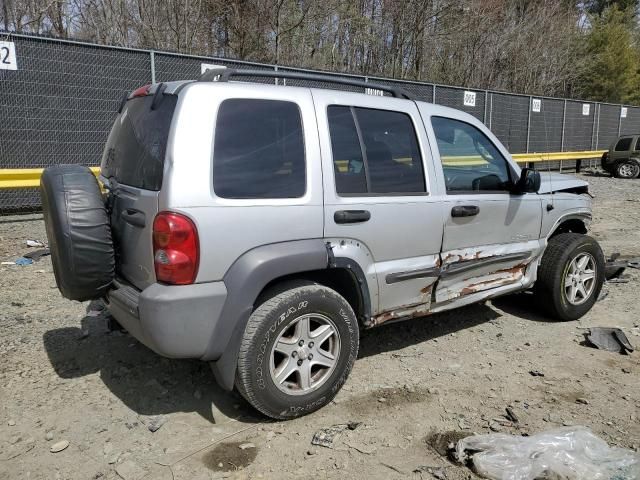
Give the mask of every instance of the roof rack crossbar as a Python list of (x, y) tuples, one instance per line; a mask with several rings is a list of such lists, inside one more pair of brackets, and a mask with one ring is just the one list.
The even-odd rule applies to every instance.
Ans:
[(359, 87), (367, 89), (372, 89), (379, 90), (390, 93), (393, 97), (414, 100), (414, 96), (402, 88), (381, 84), (343, 78), (338, 78), (328, 75), (298, 72), (242, 69), (216, 68), (207, 70), (199, 77), (198, 81), (206, 82), (209, 81), (228, 82), (231, 77), (259, 77), (291, 79), (326, 82)]

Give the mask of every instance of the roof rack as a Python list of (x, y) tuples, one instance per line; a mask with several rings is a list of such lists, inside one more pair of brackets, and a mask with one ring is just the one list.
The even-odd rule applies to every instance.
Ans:
[(404, 89), (398, 87), (343, 78), (338, 78), (328, 75), (309, 73), (281, 71), (246, 69), (215, 68), (206, 70), (199, 78), (198, 81), (205, 82), (209, 81), (228, 82), (231, 77), (259, 77), (291, 79), (326, 82), (379, 90), (390, 93), (393, 97), (415, 100), (415, 97)]

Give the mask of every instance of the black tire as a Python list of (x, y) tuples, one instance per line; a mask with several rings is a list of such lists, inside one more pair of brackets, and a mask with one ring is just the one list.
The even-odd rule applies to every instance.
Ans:
[[(550, 239), (543, 255), (538, 271), (538, 276), (534, 291), (538, 304), (553, 318), (562, 321), (569, 321), (579, 319), (589, 311), (597, 300), (604, 281), (605, 265), (605, 258), (597, 241), (587, 235), (574, 233), (563, 233), (555, 236)], [(586, 300), (578, 305), (572, 304), (567, 297), (565, 286), (565, 282), (572, 260), (584, 253), (590, 254), (594, 261), (595, 269), (594, 286)]]
[(60, 165), (46, 168), (41, 176), (41, 194), (45, 224), (56, 282), (62, 295), (70, 300), (85, 301), (103, 297), (114, 279), (115, 260), (109, 220), (101, 190), (97, 180), (89, 168), (78, 165)]
[[(349, 303), (335, 291), (320, 285), (303, 283), (278, 294), (263, 302), (253, 313), (248, 322), (240, 348), (236, 376), (236, 387), (243, 397), (255, 408), (269, 417), (280, 420), (294, 418), (308, 414), (322, 407), (331, 401), (345, 382), (354, 364), (359, 349), (359, 332), (356, 317)], [(320, 314), (330, 319), (336, 327), (340, 341), (340, 348), (333, 370), (327, 370), (326, 378), (315, 390), (295, 395), (284, 392), (278, 388), (270, 373), (271, 351), (276, 341), (296, 319), (308, 314)]]
[(622, 161), (616, 164), (614, 171), (614, 175), (616, 178), (627, 179), (634, 179), (640, 177), (640, 163), (632, 160)]

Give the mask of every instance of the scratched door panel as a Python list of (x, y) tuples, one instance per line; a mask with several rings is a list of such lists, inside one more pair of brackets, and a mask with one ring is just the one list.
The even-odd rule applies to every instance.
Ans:
[(535, 194), (518, 195), (500, 194), (470, 195), (449, 196), (448, 211), (457, 205), (476, 205), (479, 209), (478, 215), (466, 217), (453, 217), (449, 215), (445, 223), (442, 254), (441, 277), (436, 290), (436, 303), (447, 302), (472, 294), (509, 285), (516, 287), (522, 284), (527, 266), (543, 251), (540, 239), (541, 199)]

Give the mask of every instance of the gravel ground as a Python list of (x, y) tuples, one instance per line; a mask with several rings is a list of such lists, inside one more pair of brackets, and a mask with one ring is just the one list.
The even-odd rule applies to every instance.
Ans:
[[(363, 333), (360, 356), (349, 379), (333, 403), (310, 416), (279, 424), (258, 415), (237, 395), (218, 389), (206, 363), (160, 358), (125, 333), (108, 331), (104, 314), (87, 314), (91, 306), (64, 300), (56, 288), (50, 260), (46, 258), (30, 266), (0, 266), (0, 479), (108, 479), (313, 478), (477, 478), (465, 467), (454, 465), (441, 455), (442, 445), (452, 438), (494, 430), (517, 434), (532, 434), (565, 425), (585, 425), (610, 444), (637, 450), (640, 446), (640, 357), (638, 352), (625, 356), (594, 349), (583, 345), (585, 326), (620, 326), (633, 344), (640, 345), (637, 287), (640, 271), (627, 268), (629, 282), (605, 286), (609, 294), (578, 322), (555, 323), (538, 314), (524, 294), (408, 322), (385, 326)], [(640, 182), (585, 175), (595, 195), (592, 231), (607, 253), (618, 251), (625, 257), (640, 257)], [(46, 239), (41, 215), (0, 218), (0, 261), (12, 260), (27, 251), (26, 239)], [(346, 429), (330, 449), (310, 445), (317, 429), (350, 422), (362, 422), (355, 430)], [(508, 422), (503, 416), (509, 406), (520, 422)], [(532, 369), (545, 376), (531, 376)]]

